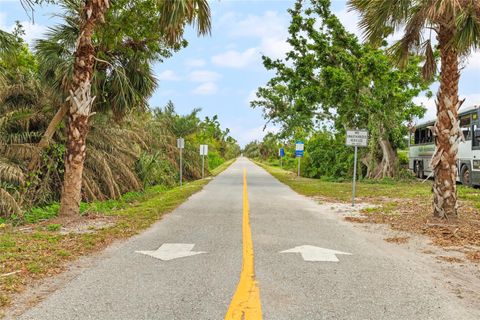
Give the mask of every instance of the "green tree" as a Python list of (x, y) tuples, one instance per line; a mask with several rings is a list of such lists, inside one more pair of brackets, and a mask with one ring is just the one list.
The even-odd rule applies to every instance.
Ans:
[(364, 156), (364, 162), (368, 169), (368, 176), (378, 178), (395, 176), (398, 165), (396, 150), (402, 140), (404, 129), (403, 123), (415, 116), (420, 116), (425, 112), (423, 108), (414, 104), (411, 100), (427, 87), (420, 75), (418, 69), (412, 66), (402, 71), (392, 67), (389, 59), (382, 49), (376, 49), (366, 45), (362, 45), (354, 35), (347, 32), (338, 19), (330, 12), (330, 0), (313, 0), (309, 3), (299, 0), (291, 11), (290, 37), (288, 41), (292, 48), (287, 54), (285, 62), (264, 57), (264, 65), (269, 70), (274, 70), (276, 74), (263, 88), (259, 88), (257, 94), (258, 99), (252, 103), (252, 107), (262, 107), (266, 118), (282, 125), (284, 131), (306, 134), (328, 122), (333, 122), (335, 131), (344, 132), (348, 128), (368, 128), (372, 134), (369, 153)]
[(349, 5), (360, 13), (361, 17), (360, 25), (364, 32), (366, 37), (375, 44), (380, 42), (394, 32), (402, 30), (404, 36), (390, 49), (401, 64), (405, 65), (409, 58), (411, 52), (419, 52), (425, 55), (425, 62), (422, 69), (425, 77), (430, 78), (437, 72), (436, 60), (432, 46), (432, 33), (436, 34), (440, 56), (440, 86), (437, 96), (437, 120), (432, 131), (436, 137), (436, 150), (431, 162), (434, 172), (433, 196), (434, 216), (445, 218), (457, 216), (457, 193), (456, 186), (457, 164), (456, 159), (459, 142), (462, 138), (457, 117), (457, 112), (462, 103), (458, 96), (458, 85), (460, 76), (459, 65), (459, 59), (469, 54), (471, 50), (477, 47), (480, 35), (480, 4), (476, 1), (444, 1), (440, 0), (418, 1), (387, 1), (365, 0), (350, 0)]

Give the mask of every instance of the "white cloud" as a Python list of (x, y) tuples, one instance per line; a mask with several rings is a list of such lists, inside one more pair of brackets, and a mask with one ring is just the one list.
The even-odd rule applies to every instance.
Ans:
[(260, 49), (262, 53), (263, 54), (271, 58), (278, 59), (284, 58), (286, 53), (291, 49), (291, 47), (289, 43), (287, 43), (285, 39), (270, 37), (272, 38), (265, 38), (262, 40), (262, 44)]
[(264, 125), (257, 127), (249, 128), (234, 126), (229, 127), (231, 131), (232, 136), (235, 136), (240, 145), (243, 146), (252, 141), (257, 140), (261, 141), (266, 134), (270, 132), (274, 133), (278, 133), (279, 129), (275, 126), (268, 124), (264, 131)]
[(162, 81), (177, 81), (181, 80), (181, 77), (171, 70), (165, 70), (158, 75), (157, 78)]
[(222, 77), (221, 74), (220, 74), (216, 72), (203, 70), (198, 70), (200, 71), (194, 71), (190, 73), (188, 77), (190, 81), (197, 82), (214, 82), (218, 80)]
[(202, 59), (188, 59), (183, 63), (188, 67), (202, 67), (206, 65), (206, 61)]
[(208, 95), (215, 94), (218, 90), (218, 88), (216, 84), (212, 82), (206, 82), (195, 88), (192, 92), (192, 93), (202, 95)]
[(270, 57), (275, 58), (283, 58), (286, 52), (290, 49), (290, 45), (286, 42), (288, 35), (288, 28), (289, 22), (286, 16), (282, 16), (274, 11), (267, 11), (260, 15), (249, 15), (242, 17), (240, 15), (230, 12), (225, 14), (219, 21), (226, 29), (230, 37), (235, 38), (251, 38), (258, 39), (257, 51)]
[[(44, 34), (47, 30), (47, 27), (43, 25), (35, 23), (35, 24), (29, 21), (20, 21), (20, 24), (23, 26), (25, 33), (22, 37), (25, 42), (31, 46), (35, 45), (34, 44), (34, 40), (41, 38), (44, 38)], [(0, 29), (8, 32), (12, 32), (16, 26), (15, 24), (7, 25), (6, 22), (6, 13), (0, 11)]]
[(466, 66), (466, 70), (480, 70), (480, 51), (476, 51), (473, 53), (465, 60), (464, 65)]
[(245, 18), (241, 20), (236, 20), (232, 16), (233, 25), (230, 34), (234, 36), (247, 37), (269, 37), (274, 36), (280, 34), (287, 34), (288, 21), (279, 16), (277, 12), (273, 11), (265, 11), (262, 16), (254, 15), (249, 15)]
[(259, 54), (256, 48), (249, 48), (242, 52), (234, 50), (230, 50), (223, 53), (218, 54), (212, 57), (212, 61), (215, 65), (225, 67), (238, 68), (242, 68), (247, 66), (254, 62), (259, 58)]

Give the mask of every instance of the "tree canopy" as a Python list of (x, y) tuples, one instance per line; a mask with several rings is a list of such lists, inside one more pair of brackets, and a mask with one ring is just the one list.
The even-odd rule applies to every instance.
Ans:
[[(393, 68), (391, 61), (385, 52), (385, 48), (375, 48), (367, 44), (361, 44), (354, 34), (347, 32), (336, 16), (330, 11), (330, 0), (312, 0), (311, 2), (297, 1), (293, 9), (289, 10), (291, 17), (288, 42), (291, 47), (284, 60), (274, 60), (268, 57), (263, 57), (266, 70), (274, 70), (275, 76), (263, 87), (258, 89), (257, 95), (258, 99), (252, 102), (252, 106), (262, 108), (267, 119), (281, 125), (287, 134), (308, 128), (308, 132), (329, 123), (337, 132), (345, 132), (345, 128), (368, 128), (373, 138), (370, 151), (371, 157), (369, 162), (376, 159), (376, 153), (380, 150), (380, 160), (403, 144), (403, 137), (406, 133), (404, 122), (423, 115), (425, 109), (411, 100), (428, 87), (414, 63), (404, 69)], [(390, 176), (395, 173), (390, 163), (384, 163), (377, 173), (375, 162), (371, 169), (372, 176)], [(385, 149), (380, 142), (391, 144)], [(421, 62), (418, 57), (411, 58)], [(385, 165), (389, 166), (385, 172)]]

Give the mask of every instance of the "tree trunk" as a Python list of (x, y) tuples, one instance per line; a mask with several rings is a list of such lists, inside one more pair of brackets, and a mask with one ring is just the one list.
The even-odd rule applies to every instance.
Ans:
[(388, 138), (380, 137), (378, 142), (380, 147), (382, 151), (382, 160), (371, 173), (372, 173), (372, 178), (376, 179), (380, 179), (388, 177), (392, 178), (395, 177), (397, 170), (397, 155), (390, 142)]
[(368, 157), (369, 161), (367, 176), (369, 178), (376, 179), (380, 179), (388, 177), (392, 178), (396, 176), (398, 165), (398, 159), (397, 154), (388, 138), (388, 135), (385, 131), (383, 125), (380, 125), (378, 135), (378, 137), (375, 137), (376, 142), (381, 152), (381, 160), (376, 153), (378, 149), (371, 151)]
[(30, 161), (28, 168), (29, 171), (32, 171), (36, 169), (39, 163), (41, 153), (44, 149), (48, 147), (57, 128), (67, 113), (69, 105), (65, 104), (60, 107), (57, 112), (52, 119), (49, 124), (41, 139), (37, 145), (38, 151), (39, 152), (35, 153)]
[(104, 16), (108, 8), (109, 4), (108, 0), (86, 0), (83, 10), (83, 15), (75, 55), (73, 82), (72, 90), (70, 92), (70, 106), (68, 112), (68, 125), (67, 148), (65, 164), (64, 182), (62, 192), (60, 210), (60, 216), (71, 216), (78, 215), (81, 198), (82, 178), (84, 163), (86, 152), (86, 139), (89, 127), (88, 122), (91, 115), (91, 110), (94, 99), (91, 95), (91, 81), (94, 69), (94, 47), (92, 41), (92, 35), (97, 24), (104, 22)]
[(459, 70), (458, 67), (458, 55), (454, 48), (449, 45), (455, 33), (455, 29), (450, 26), (454, 23), (450, 23), (445, 25), (441, 25), (438, 37), (441, 59), (441, 75), (440, 88), (437, 95), (437, 119), (433, 130), (436, 137), (436, 149), (431, 161), (431, 165), (434, 170), (433, 197), (433, 202), (434, 216), (442, 218), (457, 217), (457, 199), (456, 180), (457, 170), (456, 157), (459, 143), (461, 138), (459, 132), (459, 123), (457, 117), (458, 109), (460, 105), (458, 95)]

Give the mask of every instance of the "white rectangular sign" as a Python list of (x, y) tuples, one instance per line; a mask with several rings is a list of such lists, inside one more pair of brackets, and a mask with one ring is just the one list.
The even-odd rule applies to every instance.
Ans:
[(296, 145), (296, 151), (304, 151), (304, 144), (303, 142), (299, 143), (301, 142), (297, 142)]
[(208, 155), (208, 145), (200, 145), (200, 155)]
[(177, 138), (177, 148), (182, 149), (184, 149), (184, 140), (183, 138), (179, 138), (178, 140)]
[(363, 130), (347, 130), (346, 143), (347, 146), (355, 146), (366, 147), (368, 144), (368, 132), (369, 131), (361, 129)]

